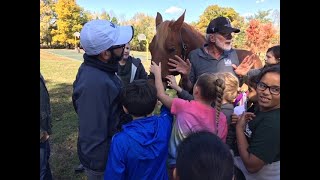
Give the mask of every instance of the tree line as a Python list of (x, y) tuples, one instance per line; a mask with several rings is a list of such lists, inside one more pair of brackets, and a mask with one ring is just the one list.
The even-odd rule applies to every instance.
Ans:
[[(91, 12), (86, 10), (78, 5), (75, 0), (40, 0), (40, 48), (73, 48), (79, 44), (79, 38), (74, 36), (74, 32), (80, 32), (85, 23), (93, 19), (104, 19), (109, 20), (118, 25), (133, 25), (135, 32), (132, 42), (131, 40), (131, 47), (133, 50), (144, 51), (146, 50), (146, 41), (138, 41), (137, 34), (145, 34), (149, 43), (155, 33), (155, 18), (140, 12), (135, 14), (131, 19), (121, 21), (110, 13), (107, 13), (104, 9), (100, 12)], [(241, 16), (233, 8), (227, 7), (222, 7), (214, 4), (208, 6), (200, 16), (198, 21), (190, 23), (198, 30), (204, 34), (207, 26), (211, 20), (219, 16), (224, 16), (229, 18), (233, 26), (238, 28), (242, 31), (234, 35), (234, 48), (248, 49), (259, 55), (265, 53), (268, 47), (276, 44), (280, 44), (280, 12), (276, 10), (259, 11), (253, 15), (245, 17)]]

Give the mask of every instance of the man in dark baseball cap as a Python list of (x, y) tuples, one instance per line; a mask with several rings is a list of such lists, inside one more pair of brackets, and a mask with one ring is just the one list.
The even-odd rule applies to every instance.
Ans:
[(240, 31), (239, 29), (235, 28), (233, 28), (231, 24), (229, 19), (224, 17), (218, 17), (214, 19), (209, 23), (209, 24), (207, 28), (206, 33), (209, 34), (218, 32), (226, 34), (229, 34), (233, 32), (235, 33), (239, 33)]
[[(225, 17), (218, 17), (212, 20), (211, 20), (207, 27), (206, 31), (205, 44), (201, 47), (194, 50), (189, 53), (189, 58), (191, 66), (188, 74), (182, 74), (182, 85), (185, 90), (191, 91), (199, 76), (204, 73), (208, 73), (229, 72), (236, 76), (238, 76), (240, 81), (239, 71), (235, 72), (234, 66), (240, 66), (239, 70), (248, 70), (253, 66), (248, 66), (242, 62), (240, 63), (237, 53), (232, 47), (232, 34), (241, 32), (239, 29), (232, 27), (231, 23), (229, 19)], [(186, 66), (180, 65), (180, 63), (175, 63), (176, 67), (185, 68), (185, 72), (188, 72)], [(250, 60), (251, 63), (254, 60)]]

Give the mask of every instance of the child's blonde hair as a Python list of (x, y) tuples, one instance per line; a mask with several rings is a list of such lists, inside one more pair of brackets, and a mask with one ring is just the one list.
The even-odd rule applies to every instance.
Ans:
[(225, 87), (223, 95), (223, 99), (229, 103), (231, 103), (232, 104), (238, 93), (239, 83), (238, 78), (231, 73), (229, 72), (219, 72), (221, 73), (216, 73), (216, 74), (219, 78), (223, 79), (225, 83)]

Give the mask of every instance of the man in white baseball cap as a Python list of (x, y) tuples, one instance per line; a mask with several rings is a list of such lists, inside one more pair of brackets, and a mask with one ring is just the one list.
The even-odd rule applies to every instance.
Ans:
[(99, 180), (104, 178), (104, 173), (106, 165), (108, 151), (112, 136), (118, 131), (117, 127), (123, 112), (120, 100), (121, 81), (116, 74), (118, 67), (118, 61), (122, 59), (125, 44), (132, 40), (134, 31), (132, 26), (118, 26), (107, 20), (93, 20), (86, 23), (83, 27), (80, 33), (80, 42), (85, 52), (83, 56), (84, 61), (79, 68), (76, 78), (73, 84), (73, 90), (72, 101), (79, 120), (79, 127), (78, 142), (77, 146), (79, 159), (84, 168), (89, 180)]

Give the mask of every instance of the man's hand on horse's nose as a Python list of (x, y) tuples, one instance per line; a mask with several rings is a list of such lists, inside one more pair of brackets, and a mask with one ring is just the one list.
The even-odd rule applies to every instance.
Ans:
[(182, 74), (183, 75), (188, 75), (190, 73), (191, 69), (191, 64), (188, 58), (186, 61), (182, 60), (179, 56), (175, 55), (175, 57), (177, 60), (169, 58), (169, 60), (168, 65), (174, 67), (174, 68), (168, 70), (171, 72), (177, 71), (178, 72)]

